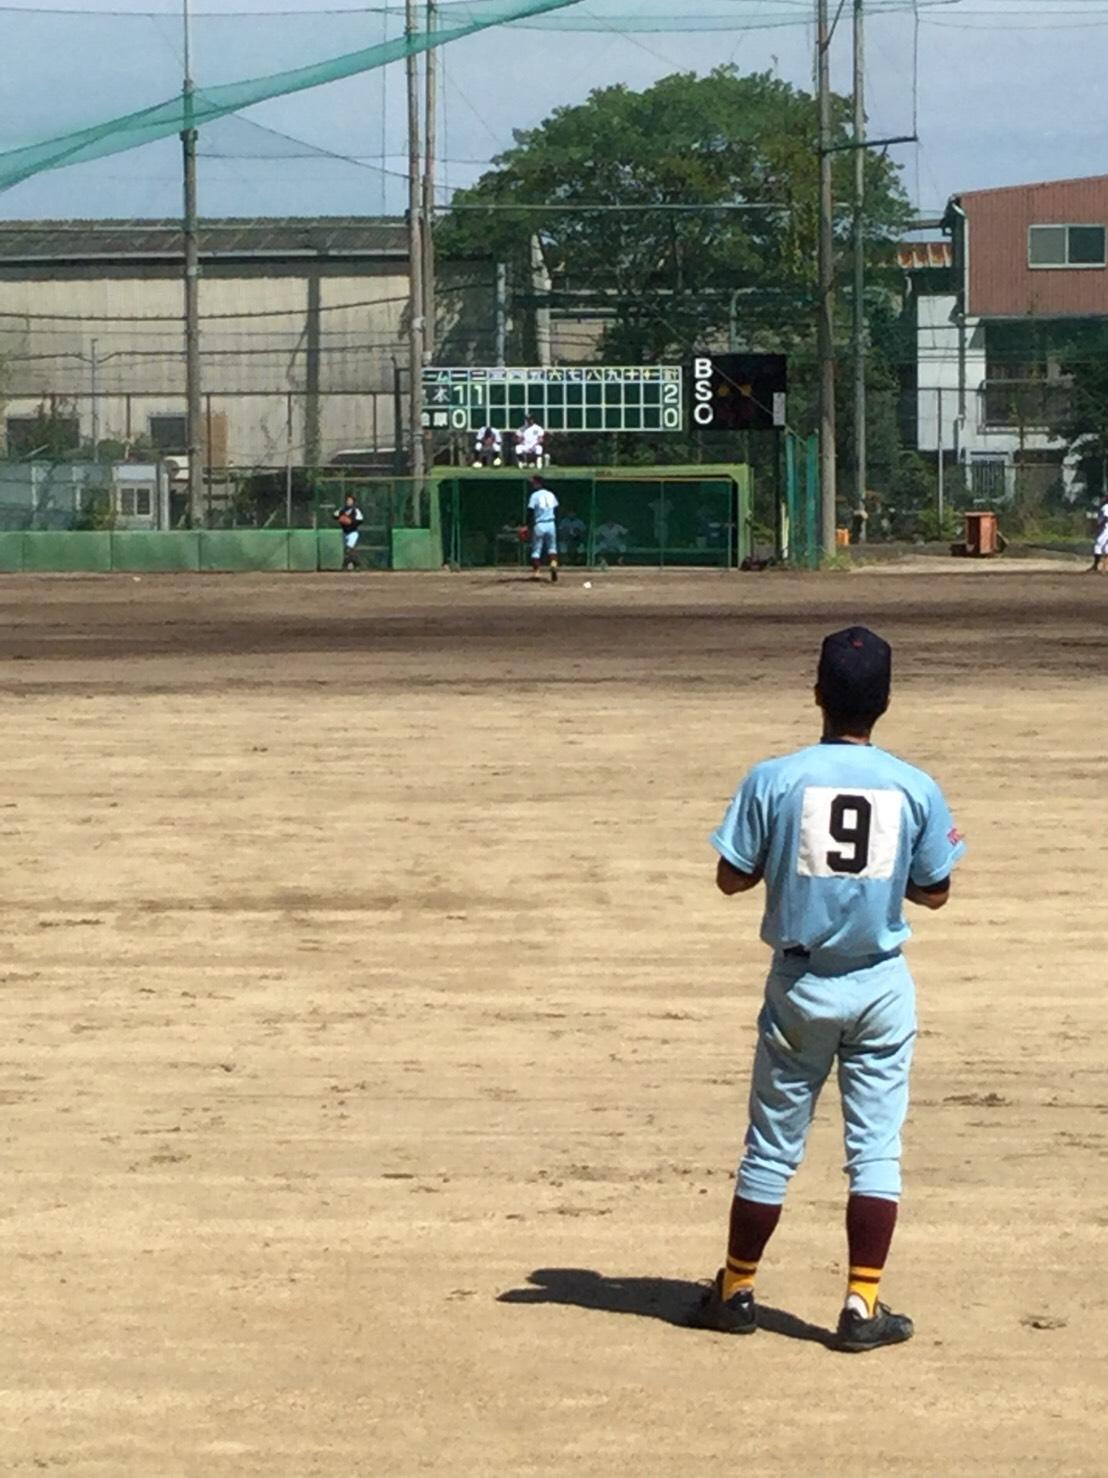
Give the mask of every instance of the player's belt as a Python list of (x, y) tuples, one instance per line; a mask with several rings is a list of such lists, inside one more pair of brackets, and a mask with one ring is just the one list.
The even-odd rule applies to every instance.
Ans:
[(803, 947), (796, 946), (785, 949), (784, 954), (784, 958), (810, 959), (810, 951)]

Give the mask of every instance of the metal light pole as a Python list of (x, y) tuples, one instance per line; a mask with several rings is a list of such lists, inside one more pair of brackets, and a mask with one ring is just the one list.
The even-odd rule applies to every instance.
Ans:
[(854, 109), (853, 130), (855, 177), (853, 236), (854, 268), (853, 314), (854, 401), (854, 492), (859, 541), (866, 538), (866, 493), (868, 450), (866, 371), (867, 335), (865, 304), (865, 141), (864, 0), (854, 0)]
[(202, 502), (201, 432), (202, 416), (198, 298), (199, 270), (197, 219), (196, 158), (197, 133), (193, 126), (194, 88), (191, 72), (191, 27), (190, 0), (183, 0), (184, 58), (183, 98), (185, 127), (181, 134), (183, 162), (184, 311), (185, 315), (186, 401), (186, 445), (188, 460), (188, 504), (190, 517), (195, 517)]
[[(409, 195), (408, 204), (409, 288), (409, 411), (408, 420), (411, 477), (418, 482), (424, 477), (425, 466), (421, 411), (421, 371), (423, 363), (425, 324), (424, 314), (421, 188), (420, 101), (418, 61), (414, 51), (409, 50), (406, 65), (408, 132)], [(406, 0), (406, 34), (410, 46), (417, 30), (417, 0)], [(419, 497), (418, 484), (413, 490), (415, 499)]]
[(823, 556), (827, 558), (834, 553), (836, 524), (836, 453), (834, 333), (833, 308), (834, 274), (833, 201), (831, 142), (832, 122), (830, 82), (830, 33), (828, 0), (817, 0), (817, 42), (820, 210), (818, 263), (819, 285), (818, 348), (820, 367), (819, 402), (819, 452), (822, 514), (821, 521)]

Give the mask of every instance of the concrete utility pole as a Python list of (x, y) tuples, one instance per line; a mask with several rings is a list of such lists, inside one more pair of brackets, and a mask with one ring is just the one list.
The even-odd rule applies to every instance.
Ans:
[(497, 367), (504, 367), (506, 362), (508, 322), (508, 281), (507, 264), (499, 261), (496, 266), (495, 311), (495, 347), (494, 362)]
[[(437, 48), (431, 47), (426, 53), (425, 137), (425, 163), (422, 191), (422, 260), (425, 327), (423, 359), (426, 364), (433, 364), (435, 356), (437, 325), (436, 264), (433, 234), (435, 201), (436, 157), (436, 119), (439, 58)], [(436, 0), (427, 0), (426, 25), (429, 34), (435, 30)]]
[(184, 58), (183, 100), (185, 128), (181, 134), (183, 161), (184, 306), (185, 312), (186, 408), (186, 446), (188, 461), (188, 509), (190, 517), (196, 517), (202, 502), (203, 480), (202, 455), (202, 407), (198, 287), (199, 283), (196, 160), (197, 133), (193, 125), (194, 86), (191, 74), (191, 27), (190, 0), (183, 0)]
[(94, 462), (99, 463), (99, 451), (100, 429), (98, 371), (99, 363), (98, 347), (99, 339), (94, 337), (90, 342), (90, 355), (91, 431)]
[(536, 350), (536, 363), (541, 367), (548, 367), (552, 362), (552, 325), (550, 299), (552, 280), (546, 263), (539, 235), (533, 234), (531, 238), (531, 280), (535, 303), (534, 317)]
[(822, 511), (821, 526), (823, 558), (829, 558), (834, 553), (836, 528), (836, 456), (833, 292), (835, 279), (834, 264), (832, 156), (831, 150), (830, 33), (828, 0), (817, 0), (817, 45), (820, 209), (818, 265), (819, 281), (818, 354), (820, 365), (819, 408), (819, 451)]
[(855, 148), (855, 188), (853, 234), (854, 270), (853, 314), (854, 402), (854, 494), (859, 540), (866, 539), (866, 495), (868, 448), (866, 370), (867, 346), (867, 327), (865, 307), (865, 175), (866, 157), (865, 148), (866, 126), (865, 105), (864, 0), (854, 0), (854, 96), (853, 140)]
[[(410, 50), (406, 62), (408, 118), (409, 194), (408, 209), (409, 281), (409, 404), (408, 427), (410, 450), (410, 471), (413, 479), (422, 480), (425, 470), (424, 446), (421, 415), (421, 371), (423, 363), (425, 326), (424, 312), (421, 189), (420, 96), (418, 57)], [(406, 0), (406, 34), (410, 44), (417, 31), (417, 0)], [(419, 497), (419, 487), (413, 489), (415, 500)]]

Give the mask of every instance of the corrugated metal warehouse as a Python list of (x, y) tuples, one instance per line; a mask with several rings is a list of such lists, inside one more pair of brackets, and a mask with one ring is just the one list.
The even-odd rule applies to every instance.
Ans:
[[(225, 220), (200, 223), (200, 297), (206, 465), (209, 469), (317, 465), (344, 449), (373, 449), (386, 461), (395, 449), (397, 396), (407, 388), (408, 237), (402, 220), (345, 217), (263, 221)], [(9, 454), (34, 452), (25, 442), (47, 406), (54, 426), (76, 443), (111, 440), (172, 455), (185, 452), (182, 251), (180, 223), (173, 221), (0, 222), (0, 386)], [(446, 358), (471, 327), (491, 322), (495, 275), (493, 266), (472, 262), (443, 266), (438, 341)]]

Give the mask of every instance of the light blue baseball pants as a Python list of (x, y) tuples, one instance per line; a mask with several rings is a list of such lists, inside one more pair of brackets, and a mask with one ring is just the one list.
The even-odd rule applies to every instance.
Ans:
[(550, 525), (538, 525), (534, 528), (531, 555), (532, 560), (540, 560), (546, 555), (557, 557), (558, 550), (556, 526)]
[(818, 974), (807, 960), (777, 956), (768, 978), (753, 1071), (746, 1149), (739, 1173), (737, 1194), (763, 1204), (782, 1204), (789, 1181), (801, 1163), (820, 1091), (837, 1061), (842, 1104), (847, 1173), (852, 1193), (899, 1200), (901, 1132), (909, 1101), (909, 1074), (917, 1029), (914, 982), (903, 958), (899, 955), (847, 974)]

